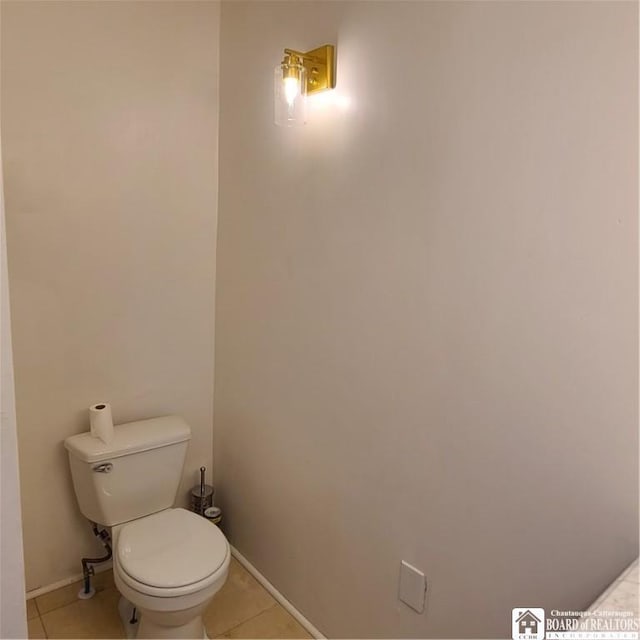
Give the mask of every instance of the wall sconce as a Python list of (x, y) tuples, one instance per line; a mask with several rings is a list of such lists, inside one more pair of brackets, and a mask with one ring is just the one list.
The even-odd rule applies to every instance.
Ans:
[(306, 95), (335, 87), (335, 47), (331, 45), (324, 45), (316, 49), (306, 52), (300, 52), (289, 49), (284, 50), (285, 55), (283, 60), (275, 69), (274, 105), (275, 109), (275, 123), (280, 126), (292, 126), (301, 125), (306, 122)]

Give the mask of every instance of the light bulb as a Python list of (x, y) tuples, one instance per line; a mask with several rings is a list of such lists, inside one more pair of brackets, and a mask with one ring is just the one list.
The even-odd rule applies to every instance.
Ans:
[(289, 107), (293, 106), (295, 99), (299, 95), (300, 91), (300, 83), (298, 78), (292, 77), (286, 77), (283, 79), (284, 87), (284, 91), (285, 97)]

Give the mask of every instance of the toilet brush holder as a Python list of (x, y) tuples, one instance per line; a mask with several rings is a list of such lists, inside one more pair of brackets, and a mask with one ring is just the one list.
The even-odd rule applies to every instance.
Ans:
[(193, 487), (191, 494), (191, 510), (200, 515), (204, 515), (206, 509), (213, 505), (213, 500), (214, 488), (210, 485), (205, 484), (204, 479), (206, 468), (201, 466), (200, 471), (200, 484)]

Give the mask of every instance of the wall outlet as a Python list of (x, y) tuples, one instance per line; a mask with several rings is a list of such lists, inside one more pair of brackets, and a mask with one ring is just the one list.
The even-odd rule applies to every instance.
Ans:
[(405, 561), (401, 561), (398, 598), (403, 602), (419, 613), (423, 613), (425, 606), (425, 599), (427, 586), (425, 574)]

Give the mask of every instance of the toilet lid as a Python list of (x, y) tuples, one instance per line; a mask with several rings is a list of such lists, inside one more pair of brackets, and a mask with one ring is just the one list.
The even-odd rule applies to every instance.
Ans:
[(163, 511), (129, 523), (122, 528), (117, 542), (117, 557), (121, 568), (136, 581), (151, 586), (162, 588), (173, 588), (188, 585), (205, 579), (222, 566), (228, 552), (228, 544), (222, 532), (204, 518), (184, 509), (178, 508)]

